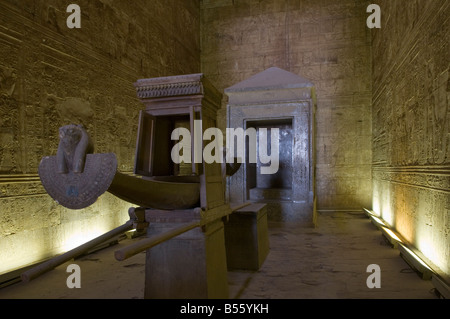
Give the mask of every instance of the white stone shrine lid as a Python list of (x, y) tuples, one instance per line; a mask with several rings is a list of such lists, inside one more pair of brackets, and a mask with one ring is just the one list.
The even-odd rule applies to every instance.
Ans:
[(308, 80), (298, 75), (276, 67), (271, 67), (245, 80), (225, 89), (225, 93), (268, 90), (285, 89), (289, 89), (313, 87), (315, 85)]

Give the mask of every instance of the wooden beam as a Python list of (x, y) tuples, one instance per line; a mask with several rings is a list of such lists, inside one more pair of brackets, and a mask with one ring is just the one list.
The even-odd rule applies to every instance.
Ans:
[(196, 221), (195, 222), (189, 223), (173, 229), (169, 231), (155, 236), (140, 240), (133, 244), (123, 248), (115, 251), (115, 256), (116, 260), (121, 261), (125, 260), (141, 252), (157, 245), (172, 238), (182, 234), (188, 231), (200, 226), (200, 222)]
[(28, 282), (37, 277), (72, 259), (84, 253), (90, 249), (120, 234), (133, 228), (133, 221), (129, 220), (128, 222), (94, 239), (63, 254), (53, 258), (21, 274), (21, 278), (23, 282)]

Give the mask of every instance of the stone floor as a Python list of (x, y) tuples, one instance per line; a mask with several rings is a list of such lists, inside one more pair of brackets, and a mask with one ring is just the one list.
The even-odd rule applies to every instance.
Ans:
[[(322, 299), (355, 298), (402, 298), (431, 299), (436, 298), (431, 282), (422, 280), (416, 273), (412, 271), (399, 255), (399, 251), (390, 247), (383, 238), (380, 232), (369, 221), (362, 212), (321, 212), (318, 218), (319, 226), (315, 228), (279, 223), (269, 223), (269, 233), (271, 250), (265, 262), (259, 271), (232, 271), (228, 272), (230, 298), (241, 299), (255, 298), (294, 299), (318, 298)], [(145, 253), (141, 253), (123, 262), (119, 262), (114, 259), (114, 250), (129, 244), (131, 240), (125, 239), (118, 244), (62, 265), (29, 283), (18, 283), (0, 290), (0, 299), (35, 298), (120, 298), (126, 299), (143, 297)], [(81, 289), (69, 289), (66, 285), (66, 279), (70, 274), (66, 272), (67, 265), (77, 263), (81, 269)], [(366, 282), (369, 275), (366, 271), (369, 264), (378, 264), (381, 269), (381, 288), (368, 289)]]

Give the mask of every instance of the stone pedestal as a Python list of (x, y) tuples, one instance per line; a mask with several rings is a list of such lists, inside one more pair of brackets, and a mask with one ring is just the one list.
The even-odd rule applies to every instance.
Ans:
[(229, 220), (225, 225), (225, 237), (228, 269), (235, 269), (258, 270), (263, 263), (269, 251), (268, 225), (267, 220), (267, 207), (263, 204), (253, 204), (238, 210), (229, 216)]
[[(149, 299), (185, 299), (228, 298), (228, 290), (227, 271), (223, 222), (220, 217), (202, 227), (198, 227), (147, 250), (146, 261), (145, 289), (144, 298)], [(148, 237), (162, 233), (196, 219), (200, 219), (195, 210), (175, 211), (166, 211), (148, 210), (146, 214), (146, 220), (150, 223), (147, 233)]]

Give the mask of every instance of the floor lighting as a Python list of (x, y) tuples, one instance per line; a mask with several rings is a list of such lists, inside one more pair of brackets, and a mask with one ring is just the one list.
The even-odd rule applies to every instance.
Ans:
[(430, 280), (433, 272), (429, 266), (415, 253), (410, 249), (403, 244), (400, 244), (398, 247), (401, 256), (413, 269), (417, 271), (424, 280)]
[(363, 210), (367, 217), (371, 217), (372, 216), (376, 214), (372, 213), (374, 212), (365, 208), (363, 208)]
[(398, 237), (399, 236), (390, 229), (386, 227), (381, 227), (380, 229), (383, 235), (389, 242), (394, 248), (397, 248), (399, 243), (402, 243), (402, 240)]
[(379, 218), (376, 216), (372, 215), (371, 217), (370, 215), (370, 218), (373, 224), (379, 229), (384, 228), (382, 227), (387, 227), (387, 226), (384, 221)]
[(432, 280), (431, 278), (432, 283), (436, 289), (439, 293), (440, 297), (447, 299), (450, 299), (450, 289), (448, 284), (435, 274), (433, 272), (432, 276)]
[(388, 227), (387, 226), (384, 221), (380, 219), (380, 218), (376, 216), (374, 212), (365, 208), (363, 208), (363, 210), (366, 216), (369, 217), (373, 225), (374, 224), (379, 230), (381, 226), (386, 227)]

